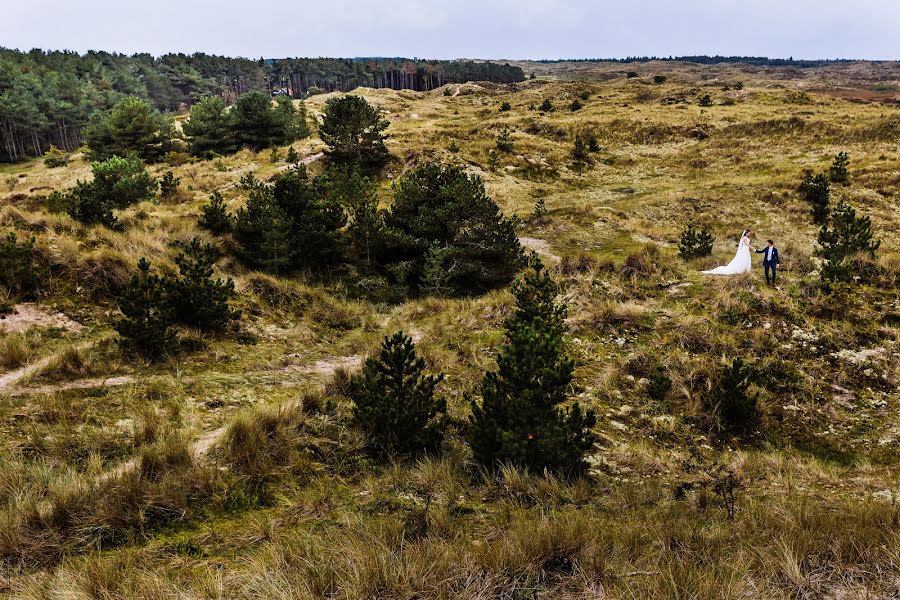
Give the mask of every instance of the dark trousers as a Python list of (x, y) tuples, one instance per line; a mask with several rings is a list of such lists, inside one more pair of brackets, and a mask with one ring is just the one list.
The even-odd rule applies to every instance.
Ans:
[[(764, 263), (764, 267), (765, 275), (767, 283), (774, 284), (776, 280), (777, 264), (768, 263)], [(771, 271), (771, 282), (770, 279), (770, 269)]]

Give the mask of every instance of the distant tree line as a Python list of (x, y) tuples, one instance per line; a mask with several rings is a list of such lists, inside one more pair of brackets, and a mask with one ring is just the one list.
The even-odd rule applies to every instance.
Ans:
[(232, 58), (203, 54), (172, 54), (156, 57), (146, 54), (129, 55), (92, 51), (83, 54), (67, 51), (44, 51), (37, 49), (27, 52), (0, 48), (0, 162), (9, 162), (42, 155), (53, 145), (64, 151), (74, 150), (84, 142), (83, 130), (95, 112), (108, 111), (124, 97), (138, 97), (160, 112), (183, 111), (208, 96), (220, 96), (228, 105), (250, 90), (299, 98), (313, 89), (346, 91), (358, 86), (429, 90), (444, 84), (476, 80), (510, 83), (525, 80), (521, 68), (496, 63), (464, 61), (430, 61), (399, 59), (258, 59)]
[(573, 59), (549, 59), (532, 61), (545, 64), (551, 64), (569, 62), (635, 63), (656, 61), (669, 62), (684, 62), (702, 64), (727, 64), (738, 63), (756, 66), (788, 66), (800, 68), (810, 68), (832, 64), (853, 62), (857, 59), (801, 59), (795, 60), (791, 57), (787, 59), (749, 56), (722, 56), (694, 55), (692, 56), (670, 56), (666, 57), (650, 56), (632, 56), (621, 58), (595, 58)]

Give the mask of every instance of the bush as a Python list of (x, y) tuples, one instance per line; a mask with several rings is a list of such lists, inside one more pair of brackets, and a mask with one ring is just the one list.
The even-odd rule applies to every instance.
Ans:
[(506, 112), (511, 110), (511, 106), (510, 102), (507, 101), (503, 101), (500, 106), (500, 112)]
[(188, 120), (184, 122), (182, 129), (189, 140), (190, 151), (196, 156), (211, 158), (217, 154), (227, 154), (235, 151), (238, 147), (233, 126), (233, 120), (228, 111), (224, 99), (218, 96), (207, 96), (192, 106)]
[(599, 152), (601, 149), (595, 134), (591, 133), (587, 135), (587, 142), (588, 150), (593, 153), (595, 152)]
[(841, 200), (835, 208), (831, 216), (831, 223), (823, 225), (818, 236), (818, 245), (817, 254), (824, 259), (820, 274), (822, 281), (827, 285), (838, 283), (848, 283), (854, 280), (855, 273), (853, 259), (859, 255), (867, 255), (870, 260), (874, 259), (876, 250), (880, 247), (880, 240), (875, 240), (870, 218), (866, 216), (857, 217), (855, 209), (845, 203)]
[(829, 170), (829, 179), (834, 183), (846, 185), (849, 181), (849, 155), (845, 152), (841, 150), (834, 158)]
[(573, 162), (577, 169), (581, 169), (590, 164), (591, 160), (588, 151), (588, 146), (584, 139), (579, 134), (575, 138), (572, 154)]
[(239, 254), (249, 265), (276, 272), (282, 272), (300, 268), (320, 269), (335, 262), (343, 250), (340, 231), (346, 224), (346, 215), (336, 196), (328, 191), (333, 181), (326, 176), (310, 180), (304, 167), (298, 166), (278, 176), (272, 184), (262, 184), (255, 180), (245, 182), (250, 191), (248, 203), (236, 213), (233, 223), (234, 238), (239, 247)]
[(300, 162), (300, 156), (292, 145), (288, 149), (285, 160), (289, 164), (296, 164)]
[(234, 282), (230, 279), (212, 279), (216, 253), (210, 244), (202, 244), (197, 238), (193, 238), (175, 258), (175, 262), (179, 268), (179, 278), (166, 282), (168, 299), (172, 307), (173, 319), (177, 322), (206, 331), (222, 331), (230, 321), (239, 318), (239, 311), (230, 309), (229, 302), (235, 295)]
[(353, 376), (349, 385), (349, 395), (353, 402), (353, 420), (368, 436), (371, 449), (378, 455), (393, 453), (413, 453), (437, 449), (442, 439), (446, 426), (446, 401), (434, 395), (436, 386), (443, 380), (443, 374), (429, 375), (425, 373), (425, 360), (416, 354), (412, 339), (399, 331), (383, 340), (379, 357), (367, 359), (361, 372)]
[(653, 78), (654, 83), (657, 84), (662, 84), (666, 82), (667, 81), (667, 77), (663, 75), (655, 75)]
[(672, 380), (667, 374), (665, 368), (661, 365), (657, 365), (655, 369), (649, 378), (647, 389), (648, 396), (652, 399), (659, 402), (664, 401), (672, 387)]
[(700, 97), (699, 102), (699, 106), (704, 107), (709, 107), (713, 106), (713, 103), (710, 94), (705, 94)]
[(322, 124), (319, 128), (320, 138), (329, 146), (325, 153), (334, 161), (340, 163), (357, 163), (362, 166), (377, 167), (383, 165), (389, 157), (384, 141), (386, 136), (382, 133), (390, 123), (379, 115), (379, 111), (359, 96), (347, 95), (330, 99), (326, 102)]
[(581, 101), (577, 98), (572, 101), (572, 102), (569, 107), (570, 111), (574, 112), (579, 110), (583, 108), (583, 105)]
[(593, 447), (595, 437), (591, 430), (597, 420), (592, 410), (582, 411), (580, 404), (575, 403), (565, 410), (558, 406), (566, 400), (575, 362), (563, 353), (566, 307), (554, 302), (559, 290), (536, 256), (532, 256), (530, 267), (512, 289), (516, 299), (516, 312), (505, 324), (505, 342), (497, 359), (497, 370), (486, 374), (481, 383), (482, 402), (471, 401), (472, 414), (468, 436), (475, 458), (480, 464), (493, 469), (506, 462), (540, 471), (546, 469), (560, 473), (574, 475), (586, 470), (585, 454)]
[(170, 151), (174, 148), (174, 141), (177, 136), (172, 119), (161, 114), (142, 99), (135, 97), (128, 97), (119, 101), (108, 113), (95, 112), (84, 130), (84, 136), (93, 159), (104, 160), (114, 156), (127, 156), (133, 154), (142, 159), (151, 162), (158, 162)]
[(40, 281), (38, 274), (39, 270), (35, 255), (34, 246), (35, 240), (33, 236), (20, 243), (15, 232), (9, 232), (4, 238), (0, 238), (0, 287), (5, 292), (15, 297), (27, 299), (33, 299), (38, 290)]
[(160, 180), (159, 187), (162, 197), (167, 198), (171, 198), (177, 193), (180, 182), (180, 178), (175, 177), (172, 171), (167, 171)]
[(173, 316), (167, 293), (167, 281), (150, 272), (150, 264), (145, 258), (141, 258), (138, 264), (138, 272), (134, 274), (118, 299), (118, 306), (123, 316), (114, 324), (114, 328), (131, 348), (152, 359), (161, 357), (173, 347), (175, 336), (171, 328)]
[(64, 193), (54, 192), (48, 199), (48, 205), (51, 209), (65, 211), (73, 218), (85, 224), (101, 224), (111, 227), (117, 222), (111, 210), (124, 208), (138, 201), (152, 198), (157, 188), (157, 182), (150, 177), (140, 160), (134, 157), (124, 158), (114, 156), (104, 161), (92, 163), (93, 180), (89, 182), (78, 181), (74, 187)]
[(428, 163), (417, 168), (395, 184), (395, 199), (385, 218), (385, 246), (381, 261), (399, 282), (420, 289), (428, 250), (436, 243), (444, 250), (446, 263), (452, 265), (450, 284), (455, 294), (483, 291), (509, 282), (521, 266), (522, 251), (516, 235), (514, 222), (502, 216), (496, 203), (486, 194), (483, 183), (479, 177), (467, 174), (461, 167)]
[(48, 151), (44, 155), (44, 163), (49, 168), (56, 168), (66, 166), (68, 163), (68, 155), (54, 145), (51, 145)]
[(752, 376), (752, 372), (739, 357), (734, 359), (729, 367), (724, 368), (718, 380), (703, 397), (704, 404), (713, 419), (714, 427), (717, 431), (738, 434), (748, 433), (757, 425), (759, 417), (756, 395), (749, 392)]
[(708, 227), (704, 225), (699, 232), (695, 228), (693, 223), (688, 223), (682, 233), (680, 241), (678, 245), (679, 251), (679, 256), (686, 260), (707, 256), (711, 255), (715, 239)]
[(551, 112), (555, 109), (550, 99), (545, 98), (539, 107), (540, 112)]
[(508, 153), (514, 152), (513, 151), (514, 146), (510, 131), (508, 127), (503, 127), (500, 131), (496, 139), (496, 147), (498, 151)]
[(813, 217), (813, 222), (820, 225), (827, 222), (829, 214), (830, 190), (830, 184), (827, 178), (822, 174), (814, 175), (807, 173), (802, 180), (800, 187), (800, 192), (811, 206), (811, 213)]
[(198, 225), (216, 235), (223, 235), (230, 232), (232, 227), (232, 222), (231, 218), (228, 214), (224, 200), (222, 196), (219, 192), (214, 192), (210, 197), (210, 201), (202, 207), (202, 210)]

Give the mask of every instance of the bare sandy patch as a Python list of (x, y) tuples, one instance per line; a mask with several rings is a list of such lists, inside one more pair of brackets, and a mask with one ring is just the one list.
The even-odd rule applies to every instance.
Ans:
[(60, 312), (52, 312), (34, 303), (24, 303), (13, 306), (13, 313), (0, 316), (0, 332), (10, 333), (23, 332), (32, 328), (57, 328), (73, 333), (80, 333), (83, 326)]

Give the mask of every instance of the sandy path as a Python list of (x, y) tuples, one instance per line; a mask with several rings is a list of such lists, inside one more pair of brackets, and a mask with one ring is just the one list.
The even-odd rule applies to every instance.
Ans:
[[(59, 357), (61, 353), (56, 353), (24, 366), (18, 369), (0, 375), (0, 393), (4, 393), (19, 382), (46, 369), (51, 363)], [(90, 341), (76, 346), (77, 351), (86, 350), (95, 345), (105, 340), (103, 339)]]

